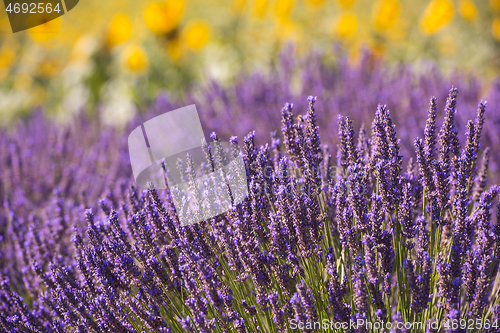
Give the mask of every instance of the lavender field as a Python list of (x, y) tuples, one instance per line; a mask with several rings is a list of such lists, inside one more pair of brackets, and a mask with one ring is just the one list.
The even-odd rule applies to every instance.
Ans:
[[(445, 77), (431, 64), (418, 71), (407, 65), (388, 67), (366, 52), (356, 65), (340, 55), (332, 64), (316, 53), (295, 60), (285, 50), (269, 73), (242, 73), (236, 83), (226, 87), (215, 82), (192, 89), (181, 103), (164, 94), (122, 130), (83, 115), (66, 125), (57, 125), (40, 112), (35, 112), (16, 126), (0, 132), (0, 319), (1, 332), (334, 332), (500, 332), (500, 231), (499, 178), (500, 79), (487, 82), (461, 71)], [(127, 134), (140, 123), (159, 114), (193, 103), (197, 105), (207, 138), (229, 142), (242, 148), (247, 174), (249, 197), (226, 213), (194, 225), (180, 226), (169, 191), (137, 188), (133, 180), (127, 145)], [(179, 170), (189, 175), (191, 168)]]

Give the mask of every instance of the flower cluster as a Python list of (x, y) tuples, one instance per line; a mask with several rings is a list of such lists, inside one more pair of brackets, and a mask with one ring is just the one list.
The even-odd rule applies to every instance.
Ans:
[[(414, 141), (416, 159), (405, 163), (392, 115), (386, 105), (378, 105), (369, 135), (366, 125), (356, 134), (352, 118), (339, 116), (336, 167), (329, 148), (320, 139), (316, 97), (308, 97), (305, 115), (294, 116), (294, 104), (285, 104), (281, 111), (281, 135), (273, 131), (271, 144), (257, 146), (254, 131), (243, 138), (242, 153), (246, 168), (249, 197), (223, 214), (193, 225), (181, 226), (169, 190), (138, 189), (131, 183), (122, 136), (110, 130), (96, 135), (98, 127), (82, 119), (80, 126), (72, 131), (58, 131), (39, 116), (13, 133), (1, 135), (2, 191), (3, 206), (0, 217), (0, 327), (7, 332), (287, 332), (291, 322), (342, 322), (350, 321), (439, 323), (447, 332), (465, 332), (465, 328), (449, 324), (449, 320), (481, 321), (488, 332), (499, 332), (500, 309), (498, 268), (500, 261), (500, 205), (496, 215), (492, 209), (500, 193), (500, 187), (486, 184), (491, 151), (480, 146), (485, 122), (486, 102), (479, 103), (476, 119), (466, 123), (465, 140), (461, 145), (456, 117), (458, 90), (452, 87), (446, 100), (444, 123), (438, 128), (436, 98), (431, 98), (423, 138)], [(207, 169), (216, 163), (207, 147)], [(231, 145), (238, 145), (238, 138), (231, 137)], [(180, 173), (187, 170), (179, 160)], [(83, 147), (99, 147), (91, 152)]]

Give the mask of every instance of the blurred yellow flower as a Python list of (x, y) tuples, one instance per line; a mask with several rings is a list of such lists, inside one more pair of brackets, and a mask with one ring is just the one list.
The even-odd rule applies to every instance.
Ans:
[(384, 30), (389, 29), (394, 27), (397, 22), (399, 16), (400, 8), (400, 4), (398, 0), (378, 0), (374, 5), (372, 13), (372, 23), (376, 30)]
[[(59, 31), (61, 26), (61, 22), (60, 18), (57, 18), (40, 25), (35, 26), (28, 30), (30, 37), (34, 40), (38, 42), (43, 42), (57, 35)], [(47, 21), (48, 17), (51, 17), (47, 14), (38, 14), (36, 15), (29, 16), (28, 20), (34, 20), (29, 24), (37, 24), (41, 22)]]
[(232, 8), (234, 12), (238, 14), (242, 14), (244, 12), (246, 4), (246, 0), (233, 0), (232, 4)]
[(106, 42), (108, 46), (112, 47), (126, 41), (130, 38), (132, 30), (132, 25), (130, 21), (126, 15), (122, 14), (116, 14), (113, 18), (109, 26), (108, 31), (106, 38)]
[(490, 0), (490, 5), (493, 10), (500, 10), (500, 0)]
[(267, 4), (267, 0), (255, 0), (254, 7), (253, 11), (255, 15), (259, 18), (264, 18), (266, 12)]
[(305, 0), (307, 3), (315, 7), (321, 7), (325, 2), (325, 0)]
[(275, 6), (275, 13), (277, 17), (282, 19), (287, 17), (291, 12), (294, 6), (294, 0), (277, 0)]
[(3, 80), (9, 75), (11, 67), (14, 62), (16, 53), (12, 47), (6, 44), (4, 44), (1, 49), (0, 52), (0, 80)]
[(494, 19), (492, 26), (492, 34), (495, 39), (499, 41), (500, 41), (500, 17), (499, 19), (498, 17)]
[(155, 34), (166, 34), (178, 26), (179, 22), (182, 17), (185, 4), (183, 0), (167, 0), (162, 2), (153, 2), (148, 4), (144, 12), (144, 19), (147, 27)]
[(423, 32), (427, 34), (433, 34), (435, 33), (447, 25), (451, 20), (453, 16), (453, 5), (451, 1), (447, 0), (431, 0), (424, 12), (420, 22), (420, 27)]
[(400, 16), (395, 26), (392, 28), (385, 31), (386, 36), (390, 42), (391, 43), (398, 43), (407, 37), (409, 23), (408, 22), (403, 16)]
[(201, 20), (191, 20), (184, 29), (183, 33), (183, 37), (186, 44), (190, 49), (194, 51), (198, 51), (205, 46), (208, 41), (210, 34), (210, 28), (206, 22)]
[(10, 67), (13, 62), (15, 58), (15, 52), (10, 46), (6, 45), (4, 45), (0, 51), (0, 68), (6, 68)]
[(167, 53), (171, 59), (175, 61), (179, 59), (180, 58), (182, 54), (182, 50), (180, 40), (178, 37), (171, 39), (167, 41), (166, 45), (166, 49)]
[(140, 46), (133, 44), (126, 46), (122, 53), (121, 61), (122, 67), (133, 73), (139, 74), (143, 72), (147, 68), (148, 64), (148, 58), (144, 50)]
[(352, 35), (356, 32), (358, 25), (358, 21), (355, 15), (351, 13), (342, 13), (338, 18), (334, 24), (334, 30), (336, 34), (342, 38), (344, 38)]
[(37, 67), (37, 74), (41, 76), (46, 78), (50, 78), (57, 74), (59, 70), (60, 66), (60, 63), (54, 60), (43, 60)]
[(289, 19), (284, 19), (279, 21), (276, 26), (275, 32), (278, 39), (282, 41), (288, 40), (293, 42), (297, 44), (301, 41), (302, 37), (302, 31), (300, 26), (293, 21)]
[(337, 1), (342, 8), (347, 8), (345, 9), (352, 7), (353, 3), (354, 5), (355, 0), (337, 0)]
[(469, 0), (461, 0), (459, 4), (460, 13), (464, 19), (468, 21), (472, 21), (476, 19), (477, 17), (477, 9), (473, 1)]

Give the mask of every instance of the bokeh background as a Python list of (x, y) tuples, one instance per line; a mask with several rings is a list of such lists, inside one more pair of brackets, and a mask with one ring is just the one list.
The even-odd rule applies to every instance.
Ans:
[(82, 0), (75, 9), (60, 18), (24, 32), (12, 34), (5, 10), (0, 11), (0, 122), (5, 127), (39, 108), (53, 118), (63, 120), (81, 112), (99, 113), (104, 121), (119, 125), (124, 124), (134, 115), (150, 106), (160, 92), (167, 93), (169, 98), (181, 100), (188, 91), (214, 80), (225, 86), (231, 85), (241, 72), (266, 71), (275, 62), (284, 44), (294, 44), (290, 51), (299, 56), (319, 50), (328, 57), (334, 46), (341, 49), (354, 63), (359, 59), (362, 49), (367, 49), (375, 56), (390, 64), (410, 63), (418, 70), (425, 61), (432, 60), (440, 71), (446, 75), (458, 69), (466, 73), (471, 72), (488, 82), (500, 72), (500, 0), (201, 0), (139, 1), (135, 0)]

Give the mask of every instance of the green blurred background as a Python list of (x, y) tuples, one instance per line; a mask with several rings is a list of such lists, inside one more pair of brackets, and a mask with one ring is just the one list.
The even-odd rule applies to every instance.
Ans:
[(217, 0), (115, 1), (81, 0), (77, 7), (62, 17), (27, 31), (12, 34), (6, 12), (2, 9), (0, 19), (0, 124), (7, 125), (39, 107), (56, 118), (65, 119), (81, 111), (99, 110), (104, 120), (118, 124), (126, 122), (137, 110), (146, 108), (159, 92), (166, 91), (175, 98), (180, 98), (187, 89), (210, 78), (229, 84), (240, 71), (263, 70), (274, 61), (285, 43), (293, 43), (298, 57), (312, 50), (329, 50), (337, 43), (355, 62), (363, 47), (370, 49), (374, 55), (390, 63), (416, 63), (429, 58), (446, 74), (457, 67), (488, 79), (498, 74), (500, 69), (500, 0)]

